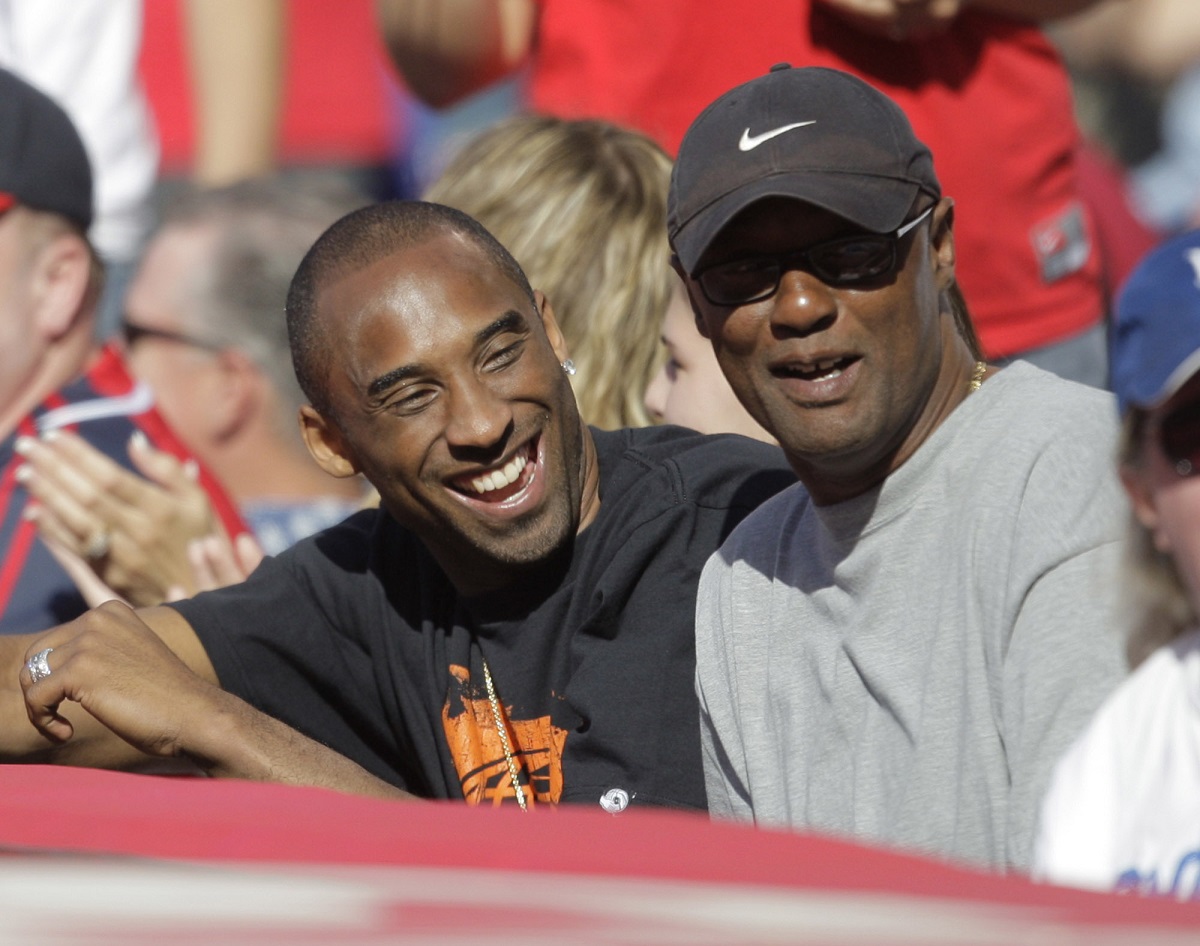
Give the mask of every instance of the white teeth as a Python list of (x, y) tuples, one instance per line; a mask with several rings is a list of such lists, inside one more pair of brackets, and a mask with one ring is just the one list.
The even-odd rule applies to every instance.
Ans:
[(523, 454), (516, 457), (502, 468), (482, 475), (473, 479), (470, 483), (478, 494), (496, 490), (511, 484), (516, 481), (528, 463), (527, 458)]
[(812, 362), (808, 362), (797, 364), (797, 370), (805, 374), (820, 374), (825, 377), (830, 378), (835, 378), (841, 375), (842, 369), (835, 367), (840, 363), (840, 359), (828, 359)]

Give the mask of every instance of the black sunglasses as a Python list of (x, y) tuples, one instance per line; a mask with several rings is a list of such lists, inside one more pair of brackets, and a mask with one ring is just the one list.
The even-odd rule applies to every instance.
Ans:
[(225, 346), (182, 333), (135, 324), (123, 319), (120, 330), (127, 348), (132, 348), (139, 341), (145, 338), (155, 338), (169, 341), (214, 352), (222, 351)]
[(1183, 478), (1200, 473), (1200, 399), (1179, 406), (1170, 411), (1159, 424), (1159, 437), (1163, 452), (1172, 463), (1177, 474)]
[(694, 276), (707, 300), (714, 305), (725, 306), (746, 305), (766, 299), (777, 292), (783, 275), (798, 261), (829, 286), (844, 287), (867, 283), (894, 271), (897, 263), (897, 242), (931, 214), (935, 207), (931, 206), (918, 216), (891, 233), (879, 234), (866, 233), (832, 240), (779, 255), (744, 258), (707, 267)]

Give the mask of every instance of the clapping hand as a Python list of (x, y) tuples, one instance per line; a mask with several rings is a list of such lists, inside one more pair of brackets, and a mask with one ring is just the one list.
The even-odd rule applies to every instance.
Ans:
[(898, 41), (921, 38), (946, 28), (961, 11), (963, 0), (820, 0), (826, 5), (860, 28)]

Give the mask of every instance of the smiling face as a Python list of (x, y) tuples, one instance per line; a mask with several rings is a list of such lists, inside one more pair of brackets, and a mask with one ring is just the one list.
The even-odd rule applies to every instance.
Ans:
[[(863, 493), (904, 462), (965, 396), (972, 358), (939, 298), (953, 281), (954, 250), (950, 224), (952, 202), (942, 199), (932, 214), (897, 243), (895, 272), (850, 288), (830, 286), (795, 262), (783, 273), (778, 291), (762, 301), (736, 307), (716, 306), (705, 298), (697, 281), (686, 279), (701, 329), (712, 341), (721, 369), (753, 417), (777, 438), (795, 469), (818, 503), (834, 502)], [(700, 260), (698, 272), (711, 265), (760, 256), (784, 254), (861, 232), (842, 218), (797, 200), (769, 197), (750, 206), (721, 231)]]
[(304, 410), (306, 437), (317, 461), (334, 473), (362, 471), (378, 490), (385, 509), (421, 538), (458, 588), (467, 593), (491, 590), (515, 580), (523, 570), (549, 557), (592, 519), (599, 505), (594, 452), (560, 363), (566, 352), (549, 306), (539, 297), (536, 307), (525, 290), (500, 272), (474, 241), (442, 231), (423, 242), (383, 257), (377, 262), (329, 281), (317, 295), (317, 312), (331, 342), (327, 383), (330, 418)]

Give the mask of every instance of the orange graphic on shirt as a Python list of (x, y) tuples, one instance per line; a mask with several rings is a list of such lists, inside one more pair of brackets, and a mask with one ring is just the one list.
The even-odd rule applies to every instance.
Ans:
[[(517, 798), (490, 701), (483, 684), (472, 686), (467, 668), (450, 665), (451, 685), (442, 713), (443, 726), (466, 801), (470, 804), (502, 804)], [(567, 735), (566, 730), (553, 726), (549, 715), (530, 720), (511, 720), (503, 703), (498, 703), (502, 723), (505, 727), (520, 782), (528, 802), (558, 803), (562, 789), (562, 755)]]

